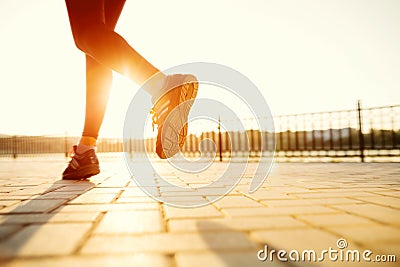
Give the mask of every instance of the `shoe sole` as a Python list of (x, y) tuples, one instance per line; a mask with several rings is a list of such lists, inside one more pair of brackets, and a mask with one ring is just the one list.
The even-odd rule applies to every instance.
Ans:
[(87, 165), (89, 166), (84, 166), (79, 168), (79, 170), (78, 170), (73, 173), (65, 175), (63, 175), (62, 179), (65, 180), (81, 180), (86, 179), (92, 176), (96, 175), (100, 173), (100, 169), (98, 165)]
[[(195, 77), (189, 74), (185, 79), (184, 83), (181, 87), (179, 98), (179, 102), (175, 108), (179, 108), (179, 111), (173, 111), (175, 116), (169, 119), (169, 123), (164, 123), (161, 135), (163, 140), (164, 145), (158, 146), (156, 147), (161, 147), (161, 151), (157, 151), (158, 156), (163, 159), (173, 157), (182, 148), (185, 142), (188, 130), (188, 116), (191, 108), (197, 95), (199, 84)], [(185, 122), (181, 129), (178, 134), (176, 130), (172, 125), (180, 125), (183, 120)], [(178, 142), (175, 141), (177, 135), (178, 137)]]

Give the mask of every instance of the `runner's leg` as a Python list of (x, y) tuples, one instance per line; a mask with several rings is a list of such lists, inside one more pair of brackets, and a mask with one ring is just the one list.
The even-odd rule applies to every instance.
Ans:
[[(103, 120), (107, 104), (112, 81), (112, 70), (99, 63), (90, 56), (86, 55), (86, 111), (84, 128), (80, 145), (82, 144), (86, 146), (94, 146)], [(106, 0), (104, 3), (104, 18), (105, 24), (110, 30), (114, 30), (126, 0)], [(84, 146), (78, 146), (78, 152), (85, 152)]]
[[(144, 58), (136, 51), (116, 32), (105, 25), (104, 20), (105, 15), (104, 10), (104, 1), (94, 0), (66, 0), (67, 7), (72, 31), (75, 42), (78, 48), (101, 64), (128, 77), (137, 84), (142, 84), (152, 76), (161, 72)], [(160, 78), (160, 85), (162, 83), (163, 75)], [(156, 86), (148, 88), (155, 88), (159, 89), (161, 87)], [(155, 92), (148, 92), (152, 94)]]

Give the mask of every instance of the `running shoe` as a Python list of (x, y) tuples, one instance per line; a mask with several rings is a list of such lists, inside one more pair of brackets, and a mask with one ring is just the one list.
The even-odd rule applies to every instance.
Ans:
[(157, 99), (153, 99), (154, 106), (151, 110), (153, 127), (154, 131), (154, 125), (158, 125), (158, 129), (156, 145), (156, 154), (162, 159), (169, 158), (175, 155), (184, 145), (188, 131), (188, 116), (197, 94), (198, 88), (198, 82), (195, 76), (184, 74), (177, 74), (173, 75), (167, 76), (165, 85), (162, 92), (167, 92)]
[(65, 170), (62, 175), (62, 180), (80, 180), (85, 179), (100, 173), (99, 162), (94, 150), (94, 149), (89, 150), (82, 154), (76, 154), (77, 145), (73, 145), (73, 150), (71, 154), (71, 160), (68, 166)]

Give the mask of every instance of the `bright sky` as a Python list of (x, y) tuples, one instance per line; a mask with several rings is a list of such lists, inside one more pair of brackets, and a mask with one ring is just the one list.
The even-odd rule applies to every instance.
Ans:
[[(400, 1), (378, 0), (293, 1), (241, 0), (206, 0), (198, 1), (172, 0), (166, 1), (158, 0), (134, 1), (128, 0), (116, 29), (137, 50), (160, 69), (195, 61), (215, 62), (232, 67), (250, 78), (260, 88), (274, 115), (355, 108), (357, 99), (361, 99), (364, 106), (374, 106), (400, 104)], [(0, 0), (0, 112), (1, 116), (0, 133), (13, 134), (80, 134), (84, 118), (85, 74), (84, 55), (74, 47), (64, 0)], [(105, 120), (101, 132), (102, 136), (121, 135), (125, 110), (139, 86), (116, 74)], [(203, 91), (201, 95), (206, 97), (210, 92)]]

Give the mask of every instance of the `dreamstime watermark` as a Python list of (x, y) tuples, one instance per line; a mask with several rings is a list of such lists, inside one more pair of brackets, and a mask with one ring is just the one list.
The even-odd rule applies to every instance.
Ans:
[[(213, 172), (205, 173), (215, 162), (217, 146), (211, 139), (205, 139), (200, 142), (211, 142), (214, 149), (214, 157), (206, 157), (201, 155), (200, 159), (194, 160), (185, 158), (180, 152), (169, 160), (164, 160), (172, 170), (169, 175), (157, 168), (157, 160), (149, 154), (126, 149), (126, 145), (134, 140), (141, 142), (140, 147), (146, 147), (145, 137), (145, 130), (149, 121), (149, 111), (152, 105), (145, 89), (153, 83), (149, 80), (138, 90), (130, 104), (126, 114), (123, 133), (124, 145), (124, 155), (127, 166), (135, 182), (146, 194), (159, 201), (176, 207), (194, 207), (203, 206), (216, 201), (228, 193), (239, 183), (247, 168), (250, 155), (249, 151), (243, 153), (241, 161), (233, 163), (231, 159), (227, 160), (227, 165), (222, 172), (218, 173)], [(198, 62), (176, 66), (163, 71), (167, 75), (182, 73), (195, 75), (199, 83), (199, 92), (208, 86), (213, 86), (225, 91), (224, 95), (233, 95), (250, 110), (252, 117), (257, 124), (253, 129), (258, 131), (260, 140), (266, 140), (265, 133), (274, 133), (274, 123), (267, 102), (254, 83), (240, 72), (226, 66), (214, 63)], [(247, 129), (243, 121), (242, 114), (238, 114), (234, 107), (222, 99), (213, 99), (202, 97), (197, 97), (188, 116), (189, 128), (197, 120), (207, 120), (211, 122), (218, 122), (220, 118), (228, 118), (235, 123), (235, 131), (247, 134)], [(275, 145), (274, 135), (269, 141), (269, 145), (273, 150), (260, 149), (257, 159), (257, 166), (252, 174), (252, 178), (249, 187), (249, 192), (253, 193), (260, 187), (268, 175), (273, 161)], [(170, 181), (171, 174), (176, 172), (183, 173), (186, 179), (191, 180), (202, 175), (212, 176), (211, 183), (198, 187), (193, 187), (188, 183), (175, 184)], [(231, 129), (221, 121), (220, 127), (228, 136), (231, 151), (238, 151), (237, 142), (232, 142)], [(180, 195), (186, 197), (187, 201), (178, 200), (170, 195), (161, 193), (163, 187), (173, 192), (179, 191)], [(238, 144), (242, 147), (249, 147), (249, 140), (245, 138)], [(204, 95), (208, 95), (203, 90)]]
[(337, 240), (336, 245), (338, 249), (330, 247), (319, 252), (312, 249), (308, 249), (300, 251), (298, 250), (275, 250), (273, 249), (269, 250), (268, 245), (264, 245), (264, 249), (257, 251), (257, 258), (261, 261), (268, 261), (272, 262), (276, 259), (279, 261), (285, 262), (289, 261), (294, 262), (321, 262), (327, 260), (334, 262), (340, 261), (341, 262), (361, 262), (359, 261), (368, 262), (396, 262), (396, 255), (380, 255), (378, 254), (374, 255), (372, 251), (367, 249), (362, 251), (356, 249), (352, 250), (351, 249), (347, 249), (348, 245), (347, 240), (343, 238)]

